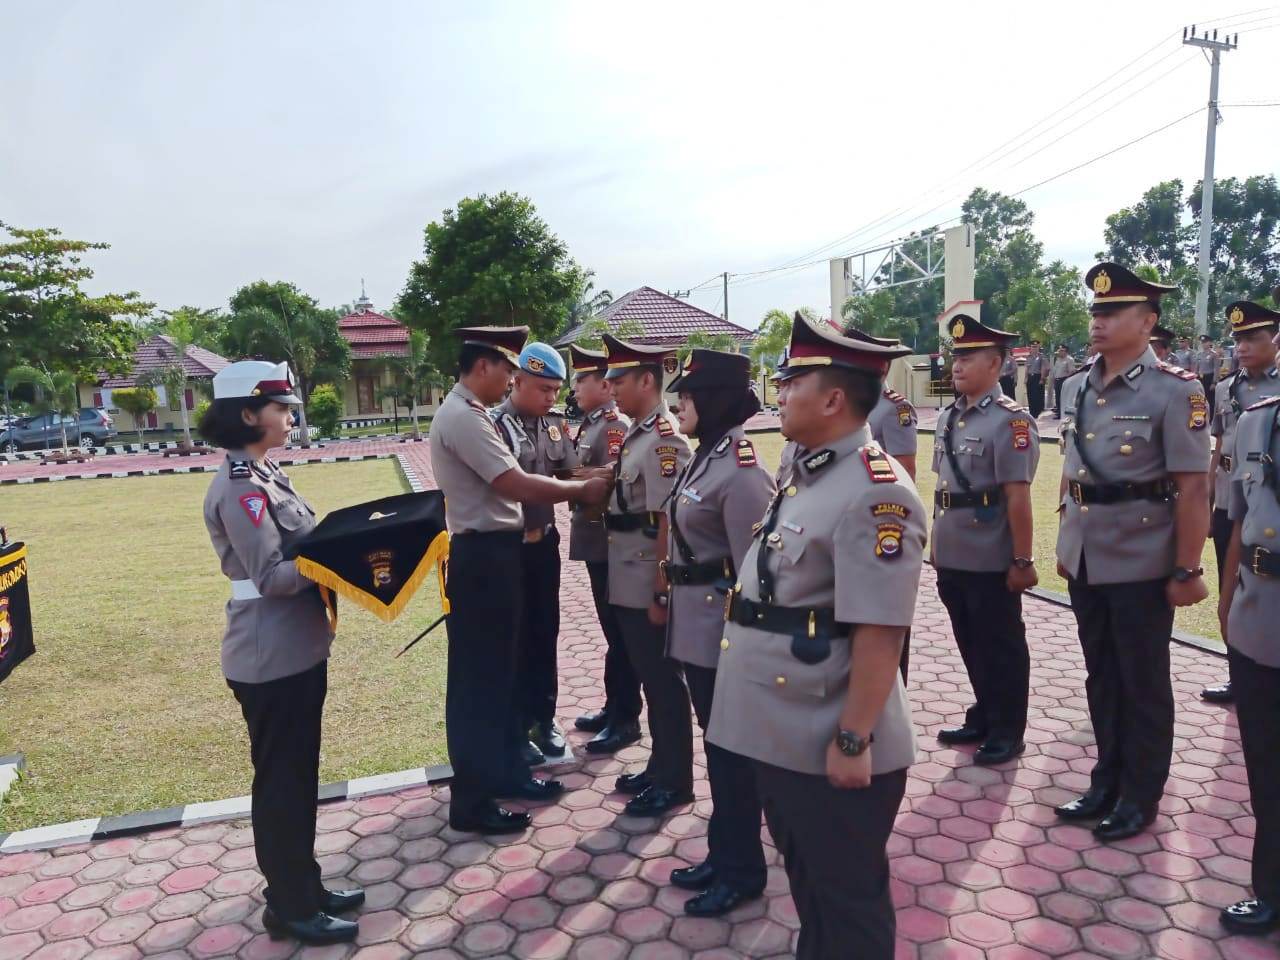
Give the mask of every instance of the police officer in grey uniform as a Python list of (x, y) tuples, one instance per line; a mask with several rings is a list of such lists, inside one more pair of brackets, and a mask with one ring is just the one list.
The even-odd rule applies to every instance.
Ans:
[[(694, 458), (678, 478), (667, 507), (669, 537), (665, 573), (670, 590), (667, 636), (667, 654), (682, 665), (696, 716), (705, 734), (710, 722), (716, 674), (724, 630), (724, 606), (752, 537), (752, 527), (761, 519), (775, 491), (773, 479), (757, 461), (755, 450), (741, 426), (761, 408), (751, 385), (750, 360), (744, 355), (694, 348), (668, 391), (680, 395), (676, 413), (682, 433), (699, 441)], [(766, 865), (760, 833), (761, 810), (750, 760), (707, 741), (705, 747), (713, 807), (708, 828), (708, 855), (705, 863), (671, 872), (675, 886), (704, 891), (685, 903), (685, 912), (694, 916), (720, 916), (761, 895), (766, 883)]]
[[(460, 831), (494, 834), (522, 831), (530, 823), (528, 813), (513, 813), (497, 805), (498, 798), (551, 799), (563, 792), (559, 781), (530, 778), (522, 751), (524, 744), (514, 706), (517, 637), (524, 607), (521, 553), (525, 527), (521, 503), (548, 504), (566, 500), (599, 501), (608, 493), (606, 480), (565, 481), (524, 472), (485, 408), (503, 400), (529, 330), (524, 327), (469, 327), (455, 330), (460, 340), (459, 378), (432, 421), (430, 450), (434, 476), (445, 497), (450, 540), (447, 594), (451, 609), (446, 621), (449, 648), (446, 702), (446, 736), (453, 773), (449, 825)], [(502, 586), (501, 602), (495, 602), (495, 585)]]
[(1213, 409), (1212, 405), (1215, 395), (1214, 387), (1217, 379), (1220, 357), (1210, 336), (1203, 334), (1200, 338), (1201, 349), (1195, 354), (1195, 362), (1194, 371), (1203, 386), (1204, 391), (1211, 404), (1210, 411), (1212, 415)]
[(1039, 582), (1032, 553), (1033, 527), (1030, 490), (1039, 460), (1039, 434), (1035, 418), (1003, 393), (997, 380), (1000, 366), (1017, 335), (986, 326), (970, 315), (958, 314), (949, 322), (954, 353), (953, 376), (960, 397), (944, 411), (934, 444), (933, 469), (938, 478), (934, 501), (931, 559), (937, 571), (937, 591), (948, 611), (975, 697), (962, 727), (938, 731), (938, 741), (947, 744), (980, 743), (973, 760), (985, 766), (1005, 762), (1023, 753), (1028, 700), (1030, 663), (1021, 603), (1022, 593)]
[(1259, 935), (1280, 927), (1280, 768), (1275, 761), (1275, 746), (1280, 736), (1280, 634), (1275, 627), (1280, 617), (1280, 487), (1274, 462), (1280, 457), (1280, 396), (1273, 395), (1249, 407), (1234, 430), (1229, 512), (1233, 527), (1228, 549), (1219, 613), (1227, 643), (1231, 683), (1237, 702), (1237, 715), (1256, 824), (1252, 858), (1253, 897), (1228, 906), (1220, 915), (1222, 925), (1232, 932)]
[[(1228, 513), (1232, 466), (1231, 439), (1243, 410), (1260, 400), (1280, 393), (1280, 379), (1276, 367), (1276, 348), (1273, 342), (1280, 314), (1248, 301), (1237, 301), (1227, 306), (1226, 313), (1235, 344), (1235, 356), (1241, 363), (1239, 369), (1217, 383), (1211, 431), (1217, 441), (1211, 462), (1211, 520), (1210, 531), (1218, 564), (1220, 592), (1225, 584), (1225, 559), (1232, 528)], [(1224, 704), (1232, 702), (1232, 688), (1229, 682), (1203, 689), (1200, 697), (1208, 702)]]
[(665, 637), (669, 596), (659, 563), (665, 561), (668, 536), (665, 508), (677, 475), (693, 455), (687, 440), (680, 433), (662, 395), (664, 373), (675, 373), (678, 367), (674, 349), (629, 343), (605, 334), (608, 372), (620, 410), (633, 419), (615, 466), (615, 483), (605, 516), (609, 545), (609, 591), (630, 659), (641, 679), (653, 745), (646, 770), (618, 777), (617, 790), (634, 795), (624, 808), (632, 816), (658, 816), (692, 801), (692, 723), (689, 695), (678, 664), (665, 654)]
[[(1030, 350), (1026, 360), (1026, 385), (1029, 409), (1033, 419), (1037, 419), (1043, 411), (1044, 403), (1044, 376), (1046, 369), (1046, 357), (1042, 354), (1040, 341), (1033, 339), (1030, 343)], [(1010, 399), (1014, 398), (1011, 394)]]
[(1158, 324), (1152, 331), (1149, 340), (1152, 350), (1158, 360), (1173, 365), (1177, 365), (1173, 358), (1172, 345), (1175, 335), (1173, 331)]
[(889, 361), (910, 351), (843, 336), (797, 317), (779, 394), (782, 431), (803, 448), (760, 522), (734, 588), (719, 659), (709, 738), (714, 745), (753, 758), (767, 822), (784, 860), (800, 922), (797, 956), (802, 960), (893, 957), (895, 925), (886, 848), (915, 753), (910, 707), (898, 669), (903, 634), (912, 620), (926, 536), (923, 505), (903, 470), (873, 444), (865, 419), (878, 400)]
[[(627, 654), (618, 620), (608, 598), (608, 540), (601, 513), (579, 507), (572, 514), (569, 559), (585, 562), (596, 612), (607, 646), (604, 667), (605, 706), (600, 710), (576, 718), (575, 728), (597, 735), (585, 745), (589, 754), (609, 754), (640, 739), (639, 716), (642, 704), (640, 682)], [(570, 347), (570, 365), (574, 372), (574, 396), (584, 416), (574, 437), (576, 467), (611, 471), (618, 458), (631, 421), (618, 411), (610, 382), (605, 379), (608, 358), (604, 351), (589, 350), (572, 343)]]
[(239, 360), (213, 377), (214, 398), (198, 427), (204, 439), (228, 450), (206, 494), (202, 514), (222, 570), (232, 583), (221, 660), (225, 677), (240, 706), (248, 728), (253, 766), (252, 819), (257, 861), (266, 881), (263, 922), (273, 940), (291, 936), (309, 944), (331, 944), (355, 939), (357, 924), (331, 916), (363, 904), (362, 890), (326, 891), (314, 851), (322, 713), (327, 687), (327, 665), (333, 633), (320, 588), (282, 555), (316, 525), (314, 511), (266, 452), (285, 443), (294, 424), (290, 406), (301, 404), (286, 364)]
[(1090, 335), (1099, 356), (1066, 383), (1061, 444), (1065, 453), (1057, 547), (1059, 571), (1067, 580), (1088, 674), (1086, 688), (1098, 753), (1087, 794), (1056, 809), (1060, 818), (1078, 820), (1102, 817), (1093, 832), (1106, 841), (1138, 834), (1153, 821), (1168, 775), (1172, 752), (1174, 714), (1168, 651), (1175, 607), (1196, 604), (1207, 595), (1200, 560), (1208, 527), (1209, 409), (1196, 375), (1157, 361), (1149, 346), (1149, 334), (1159, 318), (1159, 298), (1172, 287), (1143, 280), (1121, 265), (1103, 262), (1085, 276), (1094, 294)]
[(1068, 349), (1067, 344), (1060, 344), (1052, 366), (1052, 373), (1054, 384), (1054, 418), (1061, 419), (1062, 391), (1065, 382), (1076, 370), (1076, 364)]
[(1006, 356), (1001, 368), (1000, 383), (1002, 390), (1006, 396), (1016, 399), (1017, 373), (1018, 369), (1017, 362), (1011, 352)]
[[(531, 503), (523, 507), (525, 527), (521, 552), (522, 557), (524, 610), (518, 643), (516, 677), (516, 710), (522, 734), (527, 735), (526, 760), (532, 765), (565, 755), (566, 743), (554, 720), (558, 691), (557, 641), (560, 623), (560, 535), (556, 525), (554, 505)], [(573, 462), (572, 444), (563, 412), (554, 407), (566, 374), (564, 360), (554, 348), (543, 342), (527, 343), (518, 357), (518, 367), (509, 396), (490, 412), (524, 472), (551, 477)]]

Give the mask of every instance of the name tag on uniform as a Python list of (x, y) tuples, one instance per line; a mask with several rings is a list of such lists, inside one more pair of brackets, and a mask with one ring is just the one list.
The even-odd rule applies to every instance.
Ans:
[(797, 534), (802, 534), (804, 528), (801, 526), (788, 521), (781, 521), (781, 526), (788, 530)]
[(969, 442), (982, 442), (982, 438), (978, 437), (970, 436), (964, 436), (963, 439)]
[(696, 489), (692, 488), (687, 488), (682, 491), (682, 495), (697, 503), (701, 503), (703, 499)]
[(1112, 415), (1112, 421), (1150, 421), (1152, 418), (1148, 415)]

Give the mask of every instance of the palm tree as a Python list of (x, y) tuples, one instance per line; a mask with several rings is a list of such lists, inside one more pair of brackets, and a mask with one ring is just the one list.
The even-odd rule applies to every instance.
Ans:
[(568, 329), (584, 321), (599, 314), (613, 302), (613, 295), (609, 290), (605, 289), (598, 292), (594, 290), (594, 271), (589, 269), (580, 272), (578, 285), (568, 310)]
[(420, 437), (418, 413), (418, 402), (424, 389), (444, 386), (444, 381), (430, 361), (427, 336), (421, 331), (415, 330), (410, 332), (409, 351), (405, 356), (388, 358), (388, 362), (395, 378), (408, 396), (413, 422), (413, 435), (415, 439)]
[(10, 389), (21, 383), (31, 383), (36, 389), (36, 397), (33, 406), (38, 414), (54, 413), (58, 415), (62, 439), (63, 454), (69, 453), (65, 419), (78, 409), (77, 385), (75, 375), (68, 371), (50, 371), (27, 365), (20, 365), (12, 369), (6, 377), (5, 384)]

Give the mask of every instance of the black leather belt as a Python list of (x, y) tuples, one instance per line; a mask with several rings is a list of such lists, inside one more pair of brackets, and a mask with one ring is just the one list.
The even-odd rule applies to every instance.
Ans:
[(999, 504), (1002, 500), (1002, 491), (998, 486), (979, 490), (972, 490), (964, 492), (952, 492), (948, 490), (935, 490), (934, 499), (936, 505), (942, 509), (984, 507)]
[(1232, 455), (1221, 454), (1219, 460), (1220, 465), (1225, 471), (1229, 472), (1232, 470), (1233, 460)]
[(1280, 576), (1280, 554), (1257, 545), (1250, 546), (1246, 545), (1243, 549), (1244, 561), (1255, 575), (1271, 578)]
[(641, 512), (620, 514), (606, 513), (604, 517), (605, 526), (609, 531), (628, 532), (640, 530), (650, 537), (657, 537), (659, 514), (655, 512)]
[(666, 563), (664, 568), (668, 583), (672, 585), (704, 585), (727, 580), (731, 583), (734, 576), (732, 561), (726, 558), (719, 561), (682, 565)]
[(771, 633), (787, 634), (791, 636), (791, 652), (799, 661), (809, 664), (819, 663), (829, 655), (832, 638), (847, 637), (854, 625), (836, 621), (834, 608), (796, 608), (784, 607), (747, 600), (736, 593), (730, 593), (726, 601), (725, 620), (729, 622)]
[(1069, 481), (1068, 490), (1070, 498), (1077, 504), (1110, 504), (1138, 500), (1168, 501), (1172, 498), (1174, 487), (1172, 481), (1165, 479), (1141, 483), (1084, 484), (1077, 481)]

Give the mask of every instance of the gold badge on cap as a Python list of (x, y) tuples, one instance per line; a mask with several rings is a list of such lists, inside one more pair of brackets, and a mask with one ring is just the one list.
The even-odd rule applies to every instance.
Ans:
[(1111, 279), (1105, 270), (1100, 270), (1093, 280), (1092, 287), (1095, 294), (1106, 295), (1112, 288), (1112, 283)]
[(1244, 314), (1241, 308), (1237, 306), (1230, 312), (1229, 319), (1233, 327), (1238, 326), (1243, 323), (1245, 319)]
[(527, 366), (530, 372), (536, 373), (540, 373), (544, 370), (546, 366), (545, 362), (538, 358), (530, 356), (526, 360)]
[(679, 362), (677, 357), (673, 356), (664, 358), (663, 365), (664, 372), (668, 375), (675, 374), (679, 368)]
[(951, 328), (951, 334), (953, 339), (958, 339), (964, 336), (965, 330), (964, 320), (956, 319)]

